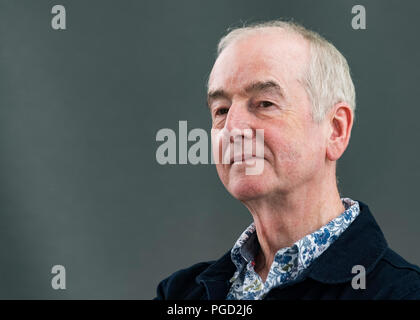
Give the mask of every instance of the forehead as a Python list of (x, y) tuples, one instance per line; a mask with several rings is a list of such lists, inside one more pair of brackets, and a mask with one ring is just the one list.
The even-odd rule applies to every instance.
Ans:
[(257, 81), (265, 81), (268, 79), (276, 80), (285, 87), (299, 79), (306, 67), (309, 59), (309, 45), (305, 39), (299, 35), (277, 28), (274, 30), (267, 30), (259, 31), (236, 40), (225, 48), (216, 60), (209, 78), (209, 90), (225, 89), (240, 90), (247, 86), (250, 83)]

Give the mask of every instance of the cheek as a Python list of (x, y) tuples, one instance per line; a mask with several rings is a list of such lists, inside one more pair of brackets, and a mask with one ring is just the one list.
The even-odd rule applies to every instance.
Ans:
[(301, 160), (303, 156), (301, 150), (299, 149), (299, 145), (292, 140), (277, 140), (273, 141), (271, 149), (274, 154), (275, 160), (277, 164), (281, 164), (282, 166), (291, 168), (297, 165)]
[(283, 165), (296, 163), (298, 161), (302, 158), (302, 153), (300, 149), (302, 146), (302, 140), (297, 133), (289, 132), (284, 132), (282, 133), (280, 129), (276, 128), (276, 129), (265, 130), (265, 144), (272, 154), (271, 156), (274, 158), (275, 162), (280, 162), (284, 164)]
[(268, 149), (270, 150), (274, 167), (278, 174), (282, 173), (294, 177), (302, 175), (306, 175), (306, 171), (318, 170), (323, 162), (322, 156), (325, 152), (324, 147), (315, 132), (292, 130), (286, 131), (284, 130), (282, 134), (279, 129), (275, 130), (266, 131), (265, 138), (265, 142)]

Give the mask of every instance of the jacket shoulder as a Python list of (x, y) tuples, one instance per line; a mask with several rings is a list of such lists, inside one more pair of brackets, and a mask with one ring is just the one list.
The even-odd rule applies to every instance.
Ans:
[(389, 298), (394, 299), (420, 299), (420, 269), (417, 265), (410, 263), (390, 248), (388, 248), (380, 261), (380, 266), (381, 272), (384, 277), (382, 279), (383, 289), (381, 293), (378, 297), (380, 299), (384, 298), (385, 299)]
[(157, 288), (157, 295), (153, 300), (164, 300), (187, 299), (197, 299), (200, 294), (202, 288), (196, 281), (196, 277), (211, 265), (215, 261), (209, 261), (197, 263), (187, 268), (181, 269), (173, 273), (169, 276), (160, 282)]
[(407, 261), (393, 250), (389, 248), (388, 249), (383, 256), (383, 260), (389, 264), (395, 269), (404, 270), (408, 272), (411, 272), (416, 275), (420, 277), (420, 269), (417, 265), (410, 263)]

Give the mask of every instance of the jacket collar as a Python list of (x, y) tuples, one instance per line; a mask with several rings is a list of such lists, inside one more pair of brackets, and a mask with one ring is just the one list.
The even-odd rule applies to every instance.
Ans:
[(367, 274), (372, 271), (378, 262), (386, 252), (388, 246), (384, 236), (379, 226), (373, 216), (368, 206), (359, 200), (360, 214), (355, 220), (331, 246), (319, 257), (315, 260), (305, 273), (312, 279), (325, 283), (340, 283), (349, 281), (356, 275), (352, 273), (352, 268), (356, 265), (362, 265), (365, 269)]
[(230, 287), (230, 280), (237, 267), (234, 264), (231, 259), (231, 254), (230, 250), (218, 260), (212, 264), (200, 274), (196, 278), (196, 283), (203, 283), (206, 289), (207, 296), (209, 300), (222, 300), (226, 299), (227, 294)]
[[(356, 275), (351, 273), (354, 265), (363, 265), (367, 274), (372, 271), (384, 254), (388, 246), (383, 234), (372, 214), (368, 206), (359, 200), (360, 212), (358, 216), (339, 237), (322, 255), (318, 257), (302, 275), (302, 277), (308, 277), (320, 282), (327, 283), (341, 283), (349, 281)], [(212, 300), (220, 300), (226, 298), (230, 285), (229, 281), (236, 269), (231, 259), (231, 251), (229, 250), (218, 260), (212, 264), (200, 274), (196, 278), (197, 283), (203, 283), (206, 289), (208, 298)]]

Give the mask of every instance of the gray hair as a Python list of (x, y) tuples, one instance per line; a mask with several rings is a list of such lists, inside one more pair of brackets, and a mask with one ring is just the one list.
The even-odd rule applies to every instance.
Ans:
[(309, 97), (313, 107), (312, 114), (314, 121), (321, 122), (327, 113), (336, 103), (341, 102), (347, 103), (353, 112), (353, 118), (355, 113), (355, 90), (353, 82), (351, 78), (349, 66), (344, 56), (329, 42), (319, 34), (306, 28), (299, 24), (294, 22), (281, 20), (275, 20), (232, 29), (220, 40), (218, 45), (217, 56), (229, 45), (238, 40), (251, 34), (265, 30), (269, 28), (280, 28), (294, 33), (300, 35), (309, 42), (310, 48), (310, 59), (306, 71), (300, 80)]

